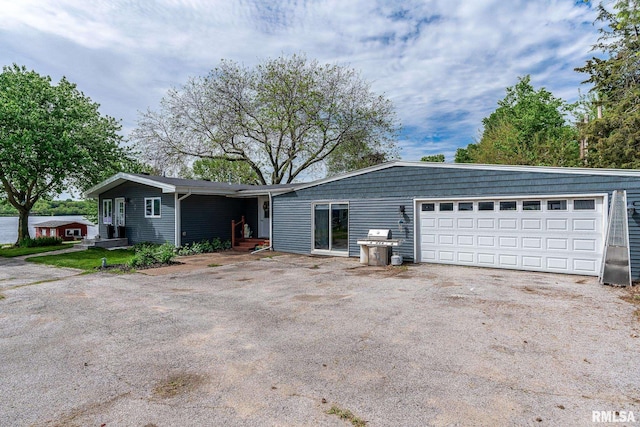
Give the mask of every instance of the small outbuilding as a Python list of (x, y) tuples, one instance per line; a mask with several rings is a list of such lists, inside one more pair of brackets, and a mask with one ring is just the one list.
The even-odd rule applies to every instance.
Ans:
[(54, 220), (50, 221), (47, 221), (35, 224), (36, 238), (41, 237), (58, 237), (65, 241), (79, 240), (87, 236), (88, 230), (88, 225), (84, 223), (76, 221), (69, 221)]

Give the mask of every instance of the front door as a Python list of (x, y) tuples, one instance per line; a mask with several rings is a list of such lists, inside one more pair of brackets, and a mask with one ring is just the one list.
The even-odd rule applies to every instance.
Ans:
[(116, 237), (124, 237), (124, 229), (119, 227), (125, 227), (125, 198), (115, 198), (115, 210), (114, 225), (116, 229)]
[(263, 238), (270, 238), (270, 209), (269, 198), (265, 196), (260, 196), (262, 197), (258, 197), (258, 237)]

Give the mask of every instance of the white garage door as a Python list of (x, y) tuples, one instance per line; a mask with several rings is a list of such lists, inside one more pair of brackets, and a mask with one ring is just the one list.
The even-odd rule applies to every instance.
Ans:
[(569, 198), (542, 198), (422, 201), (418, 203), (420, 236), (418, 250), (420, 261), (440, 263), (588, 275), (598, 275), (601, 267), (604, 237), (605, 211), (603, 196), (577, 196)]

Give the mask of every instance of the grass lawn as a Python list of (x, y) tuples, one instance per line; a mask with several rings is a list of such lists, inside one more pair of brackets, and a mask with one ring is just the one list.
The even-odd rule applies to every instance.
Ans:
[(26, 255), (36, 254), (70, 248), (74, 244), (81, 243), (79, 242), (64, 242), (60, 245), (49, 246), (35, 247), (14, 247), (0, 248), (0, 257), (6, 257), (8, 258)]
[(38, 263), (43, 264), (87, 270), (92, 270), (100, 266), (102, 262), (102, 258), (106, 258), (109, 265), (120, 264), (125, 264), (133, 258), (135, 252), (131, 249), (123, 249), (109, 250), (101, 248), (91, 248), (86, 250), (55, 255), (46, 255), (26, 258), (28, 262)]

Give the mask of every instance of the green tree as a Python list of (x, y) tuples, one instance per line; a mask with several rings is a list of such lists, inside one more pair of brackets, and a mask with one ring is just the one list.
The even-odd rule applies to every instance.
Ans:
[[(581, 135), (588, 143), (588, 165), (596, 167), (625, 168), (640, 168), (640, 53), (640, 3), (636, 0), (617, 0), (613, 6), (613, 11), (608, 11), (601, 3), (598, 7), (599, 11), (597, 21), (605, 24), (600, 30), (601, 35), (597, 44), (592, 49), (603, 52), (603, 58), (595, 57), (588, 60), (584, 66), (575, 70), (590, 75), (585, 82), (593, 85), (591, 91), (591, 104), (584, 108), (589, 122), (580, 125)], [(600, 116), (595, 112), (598, 108), (601, 112)]]
[(358, 161), (366, 154), (381, 153), (385, 158), (395, 156), (395, 137), (399, 127), (390, 101), (383, 96), (375, 95), (355, 70), (336, 65), (322, 65), (301, 55), (266, 60), (253, 68), (248, 68), (231, 61), (223, 61), (205, 77), (191, 79), (179, 89), (173, 89), (162, 99), (159, 112), (149, 110), (141, 115), (133, 137), (151, 164), (162, 169), (180, 169), (195, 159), (218, 159), (249, 164), (261, 184), (290, 183), (304, 173), (319, 167), (325, 167), (333, 173), (352, 166), (352, 162), (343, 159)]
[(87, 188), (118, 168), (127, 157), (126, 152), (120, 148), (119, 124), (115, 119), (99, 114), (99, 105), (93, 102), (63, 77), (57, 85), (51, 84), (51, 79), (17, 65), (4, 67), (0, 77), (0, 179), (3, 195), (19, 213), (18, 242), (29, 236), (28, 215), (38, 200), (49, 198), (73, 186), (79, 189)]
[(244, 184), (255, 184), (259, 183), (259, 179), (256, 173), (247, 163), (238, 161), (232, 162), (222, 159), (212, 159), (207, 158), (195, 160), (190, 170), (186, 170), (181, 174), (186, 178), (195, 179), (204, 179), (216, 182), (228, 182)]
[(425, 162), (445, 162), (445, 155), (443, 154), (438, 154), (434, 155), (431, 155), (423, 156), (420, 161)]
[(536, 91), (530, 82), (530, 76), (521, 77), (515, 86), (506, 88), (506, 97), (498, 103), (498, 108), (489, 116), (483, 119), (484, 130), (479, 141), (470, 145), (465, 149), (459, 149), (455, 156), (457, 162), (559, 166), (577, 166), (579, 162), (579, 146), (576, 128), (565, 119), (572, 107), (561, 99), (555, 97), (543, 87)]

